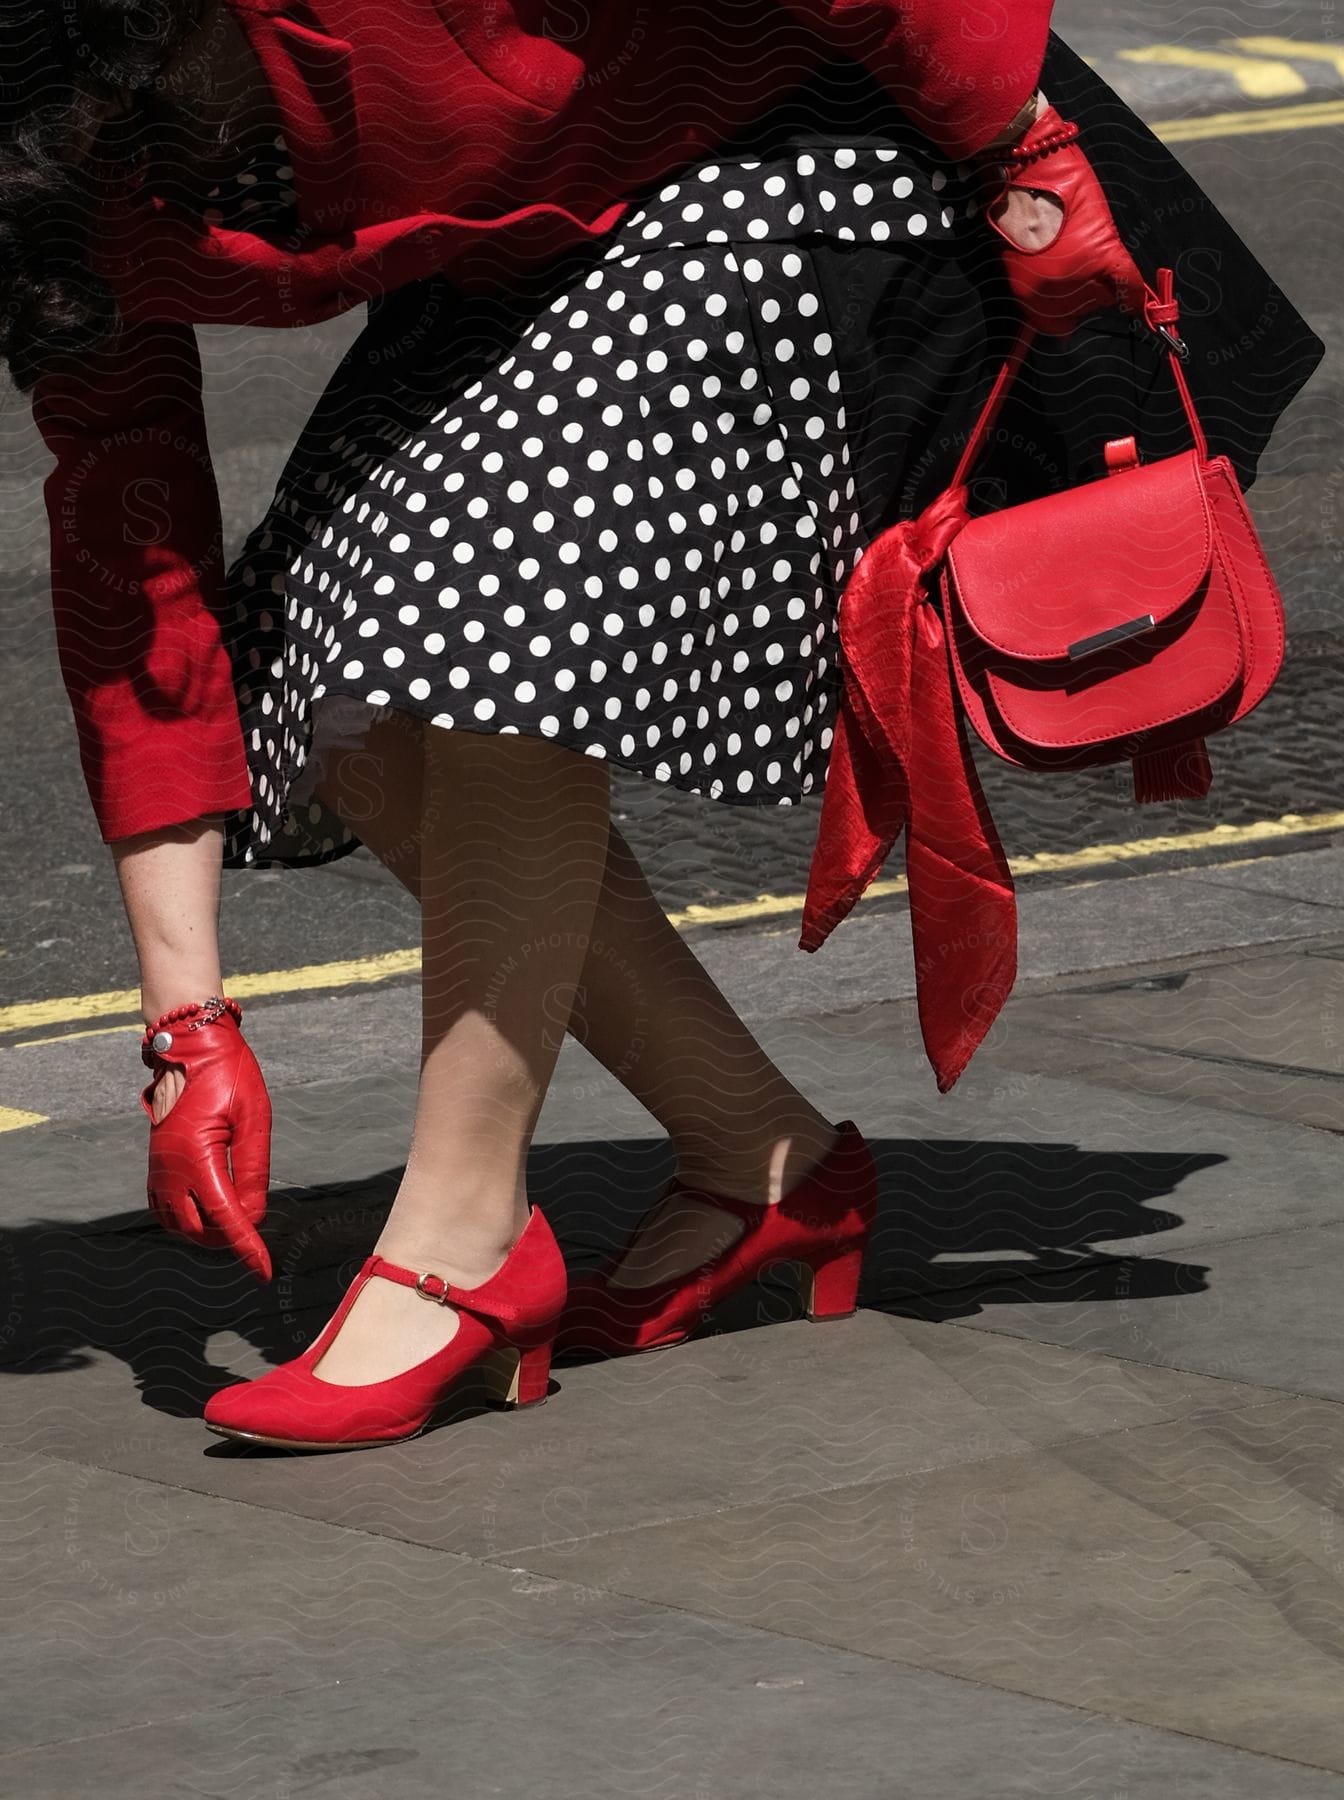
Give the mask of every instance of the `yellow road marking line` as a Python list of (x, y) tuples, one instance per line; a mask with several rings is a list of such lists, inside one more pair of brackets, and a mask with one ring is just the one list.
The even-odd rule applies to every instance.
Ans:
[(1270, 107), (1249, 111), (1238, 111), (1210, 114), (1199, 117), (1151, 122), (1149, 127), (1157, 137), (1168, 144), (1254, 133), (1316, 128), (1344, 123), (1344, 99), (1291, 106)]
[(28, 1128), (47, 1121), (46, 1116), (9, 1108), (0, 1107), (0, 1133)]
[(50, 1037), (23, 1040), (15, 1043), (7, 1048), (18, 1049), (53, 1043), (65, 1043), (96, 1036), (122, 1034), (140, 1036), (143, 1032), (140, 1024), (119, 1023), (119, 1024), (60, 1034)]
[[(1344, 830), (1344, 811), (1314, 815), (1293, 815), (1241, 825), (1218, 825), (1204, 831), (1093, 845), (1065, 852), (1041, 852), (1008, 859), (1013, 876), (1088, 870), (1120, 862), (1209, 849), (1270, 842), (1286, 837)], [(734, 923), (802, 910), (805, 895), (760, 896), (751, 901), (716, 907), (693, 905), (672, 919), (694, 923)], [(908, 891), (905, 875), (872, 883), (863, 896), (864, 901), (897, 895)]]
[[(373, 956), (285, 970), (236, 976), (228, 985), (228, 994), (240, 1000), (318, 988), (338, 988), (351, 985), (366, 985), (420, 970), (419, 950), (401, 950)], [(139, 989), (127, 989), (82, 996), (70, 996), (0, 1007), (0, 1035), (52, 1025), (139, 1012), (140, 1000)]]
[(1221, 824), (1199, 832), (1159, 836), (1111, 844), (1099, 844), (1064, 853), (1043, 852), (1009, 860), (1014, 874), (1029, 874), (1098, 866), (1106, 863), (1196, 850), (1266, 843), (1293, 836), (1344, 830), (1344, 810), (1307, 815), (1288, 814), (1276, 819), (1254, 821), (1241, 825)]
[(1117, 52), (1120, 58), (1134, 63), (1211, 70), (1230, 75), (1240, 90), (1249, 98), (1267, 100), (1287, 98), (1307, 91), (1308, 84), (1288, 62), (1235, 54), (1224, 51), (1198, 50), (1175, 45), (1155, 44), (1136, 48), (1123, 49)]
[(1275, 57), (1299, 58), (1329, 62), (1340, 76), (1344, 76), (1344, 43), (1301, 40), (1269, 35), (1259, 35), (1223, 40), (1229, 45), (1244, 51)]
[[(1221, 824), (1202, 831), (1099, 844), (1061, 852), (1042, 852), (1009, 859), (1015, 876), (1089, 871), (1119, 862), (1138, 862), (1160, 856), (1265, 844), (1292, 837), (1344, 831), (1344, 811), (1304, 815), (1291, 814), (1241, 825)], [(228, 992), (241, 999), (373, 984), (420, 971), (420, 951), (409, 949), (361, 958), (239, 976), (228, 983)], [(0, 1008), (0, 1035), (138, 1011), (139, 991), (130, 989), (20, 1003)], [(674, 926), (742, 923), (802, 911), (805, 894), (760, 895), (748, 901), (718, 905), (693, 904), (669, 916)], [(870, 885), (859, 905), (907, 892), (906, 877), (902, 875)]]

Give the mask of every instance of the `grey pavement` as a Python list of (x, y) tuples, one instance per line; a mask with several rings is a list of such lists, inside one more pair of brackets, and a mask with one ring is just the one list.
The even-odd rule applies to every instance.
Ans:
[[(5, 1520), (0, 1791), (29, 1799), (326, 1796), (395, 1800), (442, 1795), (920, 1800), (1344, 1798), (1344, 1188), (1344, 843), (1302, 853), (1023, 891), (1020, 989), (960, 1085), (940, 1098), (919, 1052), (901, 907), (860, 908), (813, 958), (796, 951), (796, 926), (697, 929), (687, 939), (775, 1057), (831, 1117), (855, 1117), (875, 1147), (882, 1195), (856, 1316), (819, 1331), (803, 1320), (787, 1269), (728, 1302), (694, 1341), (660, 1356), (558, 1364), (546, 1407), (504, 1414), (466, 1383), (452, 1419), (414, 1442), (356, 1454), (299, 1458), (221, 1444), (198, 1421), (207, 1394), (296, 1354), (320, 1324), (376, 1232), (405, 1154), (415, 1068), (415, 991), (406, 984), (256, 1005), (250, 1021), (277, 1099), (271, 1288), (162, 1236), (145, 1215), (133, 1033), (2, 1052), (6, 1101), (43, 1100), (51, 1123), (0, 1135), (6, 1225), (0, 1237), (0, 1507)], [(585, 1268), (630, 1230), (670, 1167), (665, 1145), (637, 1100), (570, 1039), (540, 1118), (529, 1177), (573, 1268)]]

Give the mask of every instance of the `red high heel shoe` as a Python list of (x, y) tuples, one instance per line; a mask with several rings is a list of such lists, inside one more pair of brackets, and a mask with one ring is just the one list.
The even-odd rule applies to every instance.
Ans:
[(803, 1264), (802, 1297), (806, 1314), (813, 1322), (849, 1316), (855, 1309), (862, 1258), (876, 1209), (876, 1169), (867, 1143), (852, 1120), (840, 1123), (836, 1141), (821, 1162), (776, 1204), (757, 1204), (694, 1188), (678, 1189), (743, 1218), (748, 1228), (735, 1242), (687, 1274), (651, 1286), (609, 1286), (609, 1278), (631, 1248), (640, 1228), (602, 1269), (573, 1283), (554, 1342), (554, 1352), (601, 1351), (610, 1354), (661, 1348), (683, 1341), (728, 1294), (754, 1281), (771, 1264), (793, 1261)]
[[(370, 1447), (411, 1437), (424, 1430), (449, 1388), (470, 1366), (481, 1363), (491, 1396), (515, 1407), (537, 1404), (547, 1397), (552, 1334), (566, 1295), (565, 1265), (550, 1226), (536, 1206), (503, 1265), (485, 1283), (461, 1290), (433, 1272), (418, 1273), (373, 1254), (366, 1259), (333, 1317), (314, 1344), (298, 1358), (254, 1380), (222, 1389), (207, 1402), (203, 1418), (210, 1429), (226, 1437), (284, 1448), (317, 1450)], [(445, 1348), (406, 1371), (383, 1381), (352, 1386), (326, 1382), (312, 1372), (367, 1281), (379, 1277), (413, 1289), (428, 1301), (458, 1310), (458, 1330)]]

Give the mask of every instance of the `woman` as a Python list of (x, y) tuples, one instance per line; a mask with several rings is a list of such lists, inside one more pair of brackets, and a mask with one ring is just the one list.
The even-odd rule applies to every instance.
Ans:
[[(983, 369), (994, 332), (985, 250), (1002, 251), (1012, 294), (1052, 332), (1137, 294), (1139, 280), (1076, 146), (1072, 217), (1024, 171), (1005, 186), (1000, 156), (1058, 124), (1039, 88), (1049, 0), (1024, 0), (973, 32), (961, 7), (754, 0), (727, 10), (600, 8), (567, 38), (544, 6), (413, 0), (190, 0), (150, 7), (90, 3), (73, 13), (31, 5), (8, 68), (0, 205), (9, 304), (0, 345), (58, 463), (48, 480), (59, 647), (93, 804), (118, 869), (141, 965), (151, 1117), (151, 1201), (164, 1223), (201, 1243), (230, 1243), (265, 1279), (266, 1092), (220, 980), (214, 923), (220, 862), (322, 861), (365, 841), (421, 902), (424, 1048), (413, 1142), (389, 1221), (334, 1318), (304, 1357), (211, 1399), (205, 1419), (222, 1434), (303, 1449), (380, 1443), (422, 1430), (452, 1380), (479, 1362), (518, 1403), (544, 1398), (551, 1345), (627, 1350), (679, 1341), (713, 1302), (776, 1259), (803, 1263), (813, 1317), (850, 1312), (875, 1195), (872, 1159), (854, 1122), (832, 1123), (772, 1064), (664, 917), (608, 812), (608, 762), (729, 802), (787, 804), (822, 786), (835, 695), (834, 608), (844, 579), (877, 527), (948, 474), (926, 443)], [(566, 1027), (627, 1084), (671, 1135), (678, 1175), (621, 1258), (568, 1296), (555, 1239), (526, 1194), (526, 1150)], [(368, 299), (371, 313), (291, 455), (270, 510), (227, 573), (201, 412), (194, 323), (308, 324)], [(988, 166), (998, 238), (977, 218)]]

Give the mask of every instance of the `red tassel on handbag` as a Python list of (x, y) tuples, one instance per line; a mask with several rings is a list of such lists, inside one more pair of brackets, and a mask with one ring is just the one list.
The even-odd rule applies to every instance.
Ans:
[[(1227, 456), (1211, 456), (1179, 362), (1169, 361), (1195, 440), (1192, 450), (1145, 465), (1132, 438), (1106, 444), (1107, 474), (1085, 485), (971, 520), (966, 511), (966, 479), (1035, 333), (1025, 325), (982, 410), (949, 487), (916, 519), (890, 527), (864, 551), (840, 599), (837, 619), (843, 680), (799, 945), (815, 952), (875, 877), (904, 827), (921, 1030), (941, 1091), (953, 1086), (1010, 993), (1016, 974), (1016, 913), (1012, 880), (966, 744), (965, 719), (996, 754), (1024, 769), (1065, 770), (1130, 760), (1140, 802), (1203, 796), (1212, 776), (1204, 739), (1246, 715), (1263, 698), (1282, 667), (1283, 606)], [(1162, 269), (1144, 307), (1145, 322), (1183, 359), (1171, 269)]]

